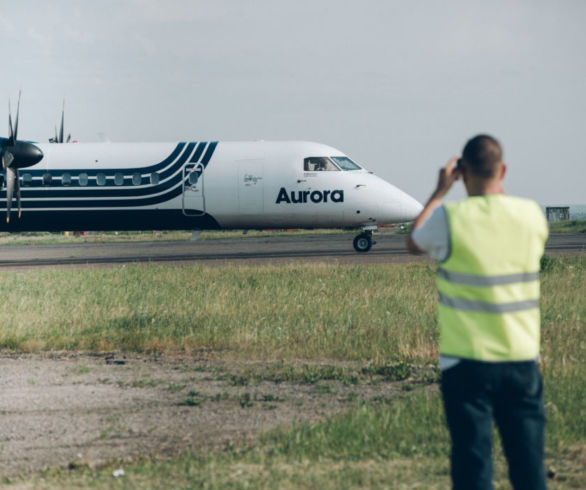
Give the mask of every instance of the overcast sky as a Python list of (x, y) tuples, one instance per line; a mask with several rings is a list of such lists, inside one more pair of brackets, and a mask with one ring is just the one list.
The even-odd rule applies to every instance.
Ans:
[[(467, 138), (484, 131), (502, 140), (509, 169), (505, 185), (509, 193), (534, 198), (544, 205), (586, 203), (586, 1), (582, 0), (448, 0), (250, 0), (109, 0), (97, 1), (55, 0), (48, 2), (21, 0), (0, 11), (0, 41), (3, 65), (0, 80), (0, 97), (11, 97), (14, 108), (19, 87), (23, 89), (19, 137), (46, 142), (60, 116), (62, 98), (66, 98), (66, 131), (81, 141), (98, 141), (101, 132), (114, 141), (237, 140), (311, 140), (332, 145), (423, 202), (434, 187), (438, 167), (460, 151)], [(0, 119), (7, 116), (7, 106), (0, 103)], [(461, 188), (450, 196), (463, 197)]]

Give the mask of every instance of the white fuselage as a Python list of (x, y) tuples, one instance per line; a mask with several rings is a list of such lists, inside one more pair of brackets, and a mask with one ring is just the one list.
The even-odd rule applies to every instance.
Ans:
[[(360, 228), (413, 220), (422, 208), (416, 200), (387, 182), (358, 166), (345, 170), (339, 165), (326, 170), (313, 169), (307, 160), (313, 158), (337, 159), (346, 155), (326, 145), (308, 142), (258, 142), (107, 143), (85, 144), (35, 144), (43, 153), (43, 159), (34, 166), (20, 169), (22, 217), (0, 225), (0, 231), (61, 230), (188, 229), (310, 228), (327, 227)], [(6, 206), (6, 193), (3, 188), (0, 198)]]

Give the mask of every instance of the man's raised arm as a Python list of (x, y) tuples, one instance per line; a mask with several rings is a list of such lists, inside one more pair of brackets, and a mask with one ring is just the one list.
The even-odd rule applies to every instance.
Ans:
[(409, 251), (414, 254), (421, 254), (425, 252), (419, 248), (412, 237), (414, 230), (420, 228), (431, 215), (436, 208), (441, 205), (443, 199), (450, 189), (455, 181), (459, 179), (461, 175), (461, 170), (457, 167), (457, 163), (460, 157), (456, 156), (449, 161), (446, 166), (440, 169), (438, 180), (436, 188), (427, 202), (421, 212), (415, 220), (408, 236), (406, 244)]

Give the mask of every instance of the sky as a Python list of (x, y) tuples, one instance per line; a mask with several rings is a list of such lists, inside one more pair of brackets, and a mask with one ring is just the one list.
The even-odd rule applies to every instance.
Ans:
[[(480, 133), (490, 133), (502, 142), (508, 170), (504, 186), (509, 193), (535, 199), (542, 205), (586, 204), (586, 1), (580, 0), (407, 0), (98, 0), (54, 0), (50, 2), (21, 0), (0, 11), (0, 42), (3, 66), (0, 82), (0, 119), (7, 118), (9, 97), (14, 111), (19, 89), (23, 88), (19, 126), (19, 138), (46, 142), (60, 118), (62, 101), (66, 99), (66, 131), (81, 142), (100, 141), (259, 140), (308, 140), (329, 144), (423, 202), (434, 188), (439, 168), (460, 151), (468, 138)], [(465, 196), (458, 182), (449, 197), (456, 200)]]

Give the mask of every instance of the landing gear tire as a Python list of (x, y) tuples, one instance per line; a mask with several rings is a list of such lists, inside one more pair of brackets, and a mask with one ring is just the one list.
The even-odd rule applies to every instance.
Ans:
[(373, 244), (372, 235), (371, 233), (365, 233), (360, 234), (355, 237), (353, 243), (354, 249), (358, 252), (368, 252), (371, 248)]

